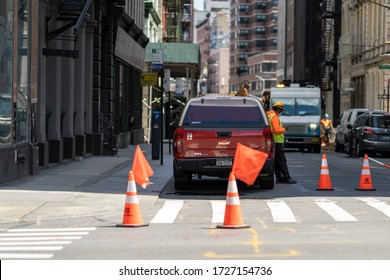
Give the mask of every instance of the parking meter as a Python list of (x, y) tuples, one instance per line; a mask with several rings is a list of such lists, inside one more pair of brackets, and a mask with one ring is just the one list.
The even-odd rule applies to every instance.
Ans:
[(152, 144), (152, 159), (156, 159), (158, 160), (160, 156), (160, 146), (161, 128), (162, 130), (161, 123), (161, 114), (159, 110), (153, 110), (152, 115), (152, 138), (151, 136)]

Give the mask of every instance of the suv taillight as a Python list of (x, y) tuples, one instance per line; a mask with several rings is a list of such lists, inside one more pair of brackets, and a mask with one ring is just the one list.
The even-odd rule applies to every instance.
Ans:
[(374, 131), (368, 128), (363, 128), (363, 133), (372, 134), (376, 134)]
[(175, 131), (173, 137), (173, 157), (176, 158), (182, 158), (183, 156), (183, 141), (184, 131), (182, 127), (178, 127)]
[(273, 151), (274, 141), (272, 132), (270, 128), (269, 127), (265, 127), (267, 128), (263, 129), (263, 137), (265, 140), (266, 149), (266, 153), (267, 153), (269, 158), (272, 158), (273, 156)]

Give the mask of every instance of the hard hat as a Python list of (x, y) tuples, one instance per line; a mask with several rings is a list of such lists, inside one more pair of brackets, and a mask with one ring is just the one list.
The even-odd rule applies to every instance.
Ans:
[(273, 108), (276, 108), (282, 111), (284, 111), (284, 104), (282, 102), (278, 101), (274, 103)]
[(324, 118), (329, 118), (329, 116), (326, 112), (326, 114), (324, 114)]

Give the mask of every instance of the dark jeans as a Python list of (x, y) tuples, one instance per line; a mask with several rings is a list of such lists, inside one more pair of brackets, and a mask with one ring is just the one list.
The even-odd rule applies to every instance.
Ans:
[(287, 162), (284, 151), (284, 145), (279, 143), (275, 143), (275, 175), (277, 179), (285, 179), (290, 178), (290, 176), (289, 171), (287, 166)]

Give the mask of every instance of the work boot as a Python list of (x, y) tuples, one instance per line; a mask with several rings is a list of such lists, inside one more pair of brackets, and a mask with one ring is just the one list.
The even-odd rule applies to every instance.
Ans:
[(298, 182), (294, 180), (290, 177), (289, 178), (283, 179), (284, 180), (280, 183), (289, 184), (295, 184)]
[(276, 182), (277, 184), (282, 183), (283, 183), (283, 178), (276, 178)]

